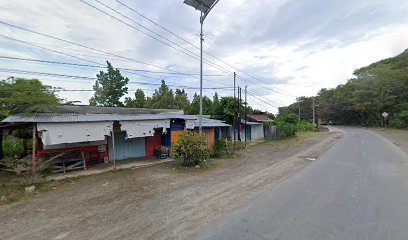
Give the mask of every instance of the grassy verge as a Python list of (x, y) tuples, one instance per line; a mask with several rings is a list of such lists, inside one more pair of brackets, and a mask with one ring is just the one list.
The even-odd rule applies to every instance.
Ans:
[[(57, 181), (52, 181), (40, 178), (35, 180), (30, 183), (24, 180), (17, 180), (7, 183), (0, 184), (0, 206), (28, 199), (42, 192), (45, 192), (56, 188), (61, 183)], [(35, 191), (32, 193), (26, 193), (25, 188), (30, 186), (35, 186)]]
[[(43, 178), (37, 178), (33, 180), (29, 181), (28, 179), (18, 179), (5, 183), (0, 184), (0, 206), (9, 204), (29, 199), (41, 193), (47, 192), (58, 188), (66, 184), (71, 184), (78, 181), (78, 180), (86, 178), (91, 176), (77, 176), (79, 177), (68, 178), (61, 180), (50, 180)], [(31, 193), (27, 193), (25, 190), (25, 187), (35, 186), (35, 191)]]
[(318, 135), (321, 132), (315, 131), (309, 131), (305, 132), (300, 132), (296, 133), (296, 135), (289, 137), (288, 137), (281, 139), (277, 139), (265, 141), (263, 144), (271, 145), (276, 146), (287, 144), (295, 143), (298, 142), (303, 141), (307, 139)]

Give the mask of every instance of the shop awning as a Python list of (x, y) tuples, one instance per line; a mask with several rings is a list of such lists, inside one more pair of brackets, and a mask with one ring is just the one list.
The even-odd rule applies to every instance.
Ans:
[(105, 135), (110, 135), (113, 126), (113, 122), (82, 122), (78, 123), (37, 123), (37, 130), (41, 132), (42, 141), (44, 145), (51, 145), (67, 143), (87, 142), (96, 141), (100, 141), (105, 139)]
[(163, 128), (163, 132), (166, 132), (166, 128), (170, 128), (170, 120), (150, 120), (148, 121), (120, 121), (122, 131), (126, 131), (127, 137), (130, 138), (142, 137), (153, 136), (155, 132), (154, 129), (159, 128)]

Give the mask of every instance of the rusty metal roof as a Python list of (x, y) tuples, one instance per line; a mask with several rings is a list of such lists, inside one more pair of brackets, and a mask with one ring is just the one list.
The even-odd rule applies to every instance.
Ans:
[(267, 115), (255, 114), (248, 114), (248, 118), (253, 121), (260, 122), (272, 122), (273, 120), (266, 116)]

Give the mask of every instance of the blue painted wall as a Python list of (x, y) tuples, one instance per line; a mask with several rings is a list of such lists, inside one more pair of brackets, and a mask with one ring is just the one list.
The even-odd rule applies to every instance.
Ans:
[(166, 134), (162, 133), (161, 144), (164, 146), (171, 147), (171, 132), (170, 128), (167, 128), (167, 130)]
[[(119, 133), (115, 135), (116, 160), (120, 161), (121, 160), (129, 159), (134, 158), (145, 157), (146, 155), (145, 138), (130, 138), (126, 140), (125, 139), (125, 133)], [(109, 155), (110, 159), (113, 159), (112, 137), (108, 137), (109, 145)]]
[(184, 130), (185, 126), (185, 120), (177, 119), (172, 119), (170, 123), (170, 126), (171, 130)]

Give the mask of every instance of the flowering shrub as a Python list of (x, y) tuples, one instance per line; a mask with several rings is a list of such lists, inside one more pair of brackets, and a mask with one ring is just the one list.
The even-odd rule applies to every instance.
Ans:
[(185, 131), (179, 135), (179, 137), (173, 146), (173, 154), (177, 162), (182, 166), (192, 167), (198, 165), (205, 165), (210, 155), (210, 151), (207, 149), (205, 141), (203, 137), (190, 131)]

